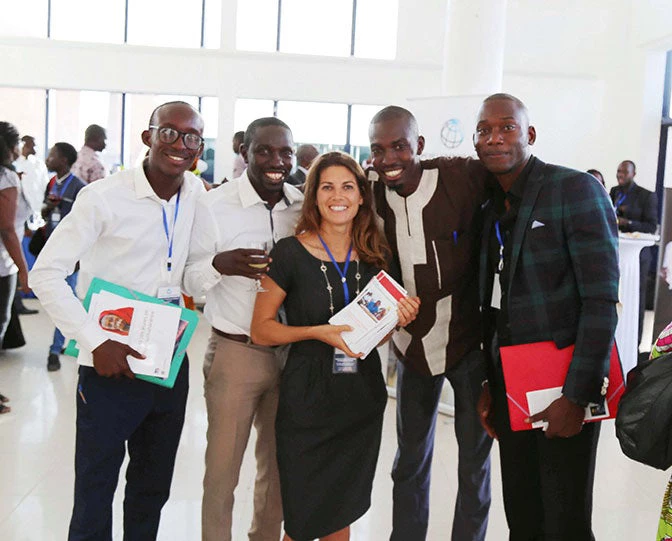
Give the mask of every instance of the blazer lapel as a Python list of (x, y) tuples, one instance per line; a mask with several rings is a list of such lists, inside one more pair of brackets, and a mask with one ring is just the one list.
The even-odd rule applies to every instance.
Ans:
[(544, 179), (544, 172), (545, 164), (538, 159), (528, 178), (513, 233), (512, 246), (511, 265), (509, 285), (509, 294), (511, 285), (513, 283), (517, 265), (524, 239), (528, 229), (528, 224)]
[(492, 292), (489, 287), (488, 280), (490, 273), (488, 267), (488, 250), (493, 220), (492, 205), (492, 199), (488, 199), (482, 206), (482, 210), (484, 214), (479, 262), (479, 294), (481, 305), (484, 307), (490, 304)]

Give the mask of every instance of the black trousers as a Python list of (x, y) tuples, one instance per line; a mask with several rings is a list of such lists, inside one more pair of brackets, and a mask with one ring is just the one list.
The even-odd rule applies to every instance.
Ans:
[(75, 463), (75, 491), (74, 506), (68, 541), (112, 541), (112, 503), (127, 445), (130, 460), (127, 468), (124, 504), (124, 541), (150, 541), (156, 539), (161, 510), (169, 496), (177, 449), (182, 431), (188, 388), (189, 361), (185, 358), (173, 390), (140, 380), (102, 378), (91, 367), (80, 367), (77, 397), (77, 425)]
[[(641, 342), (643, 333), (643, 327), (646, 304), (648, 275), (650, 270), (653, 253), (651, 247), (645, 247), (640, 252), (640, 281), (638, 323), (638, 347)], [(654, 341), (657, 337), (653, 337)], [(647, 351), (651, 348), (649, 347)]]
[(11, 316), (11, 309), (14, 296), (16, 292), (17, 276), (16, 273), (11, 275), (0, 277), (0, 344), (4, 339), (4, 337), (10, 322)]
[(579, 434), (574, 437), (547, 439), (541, 429), (516, 432), (511, 431), (500, 363), (492, 389), (495, 412), (495, 428), (499, 438), (501, 468), (505, 511), (510, 532), (509, 541), (594, 541), (591, 522), (592, 516), (593, 488), (596, 453), (601, 423), (586, 423)]

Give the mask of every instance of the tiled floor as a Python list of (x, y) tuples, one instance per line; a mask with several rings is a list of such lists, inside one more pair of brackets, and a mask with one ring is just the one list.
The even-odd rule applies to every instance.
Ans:
[[(11, 398), (12, 413), (0, 416), (0, 541), (48, 541), (65, 539), (72, 502), (73, 471), (75, 362), (64, 356), (62, 371), (51, 373), (46, 372), (46, 356), (53, 329), (41, 309), (40, 314), (21, 318), (29, 344), (20, 350), (0, 353), (0, 390)], [(623, 456), (614, 435), (613, 422), (603, 426), (596, 476), (594, 528), (598, 540), (621, 541), (654, 540), (659, 506), (668, 474), (636, 464)], [(208, 326), (201, 324), (191, 348), (191, 388), (187, 419), (179, 452), (171, 499), (164, 509), (159, 539), (163, 541), (199, 540), (200, 536), (200, 504), (206, 422), (200, 367)], [(448, 540), (455, 497), (457, 450), (450, 417), (439, 416), (432, 484), (432, 503), (428, 540)], [(389, 537), (391, 518), (391, 482), (389, 473), (395, 450), (394, 401), (390, 399), (386, 413), (383, 439), (371, 510), (354, 525), (352, 539), (358, 541), (383, 541)], [(254, 473), (252, 458), (247, 455), (237, 492), (233, 540), (245, 540), (251, 514), (251, 490)], [(487, 540), (500, 541), (507, 539), (496, 446), (493, 452), (493, 502)], [(121, 495), (120, 490), (115, 505), (115, 539), (120, 539)], [(39, 307), (37, 301), (27, 301), (28, 306)]]

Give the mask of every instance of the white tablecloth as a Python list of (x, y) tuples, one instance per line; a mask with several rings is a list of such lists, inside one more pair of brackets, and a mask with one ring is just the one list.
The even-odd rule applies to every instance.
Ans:
[(620, 272), (619, 291), (619, 317), (615, 335), (616, 341), (620, 356), (623, 370), (625, 375), (637, 365), (638, 349), (639, 302), (640, 280), (640, 269), (639, 256), (641, 249), (655, 244), (655, 237), (651, 235), (641, 235), (637, 238), (626, 235), (619, 235), (619, 268)]

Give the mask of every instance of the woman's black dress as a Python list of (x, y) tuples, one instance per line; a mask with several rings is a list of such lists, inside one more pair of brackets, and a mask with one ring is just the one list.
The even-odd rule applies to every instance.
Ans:
[[(354, 374), (332, 374), (334, 348), (320, 341), (309, 340), (292, 344), (282, 376), (276, 426), (277, 450), (286, 533), (296, 541), (311, 540), (338, 531), (361, 517), (368, 510), (381, 439), (383, 416), (387, 395), (377, 350), (358, 362), (358, 372)], [(320, 268), (322, 262), (310, 254), (294, 236), (280, 241), (273, 250), (269, 275), (287, 294), (284, 305), (289, 326), (325, 325), (331, 317), (326, 279)], [(341, 278), (330, 260), (325, 263), (334, 301), (334, 314), (344, 307), (344, 295)], [(379, 270), (361, 261), (359, 265), (360, 291)], [(355, 298), (357, 265), (352, 260), (346, 275), (351, 301)]]

